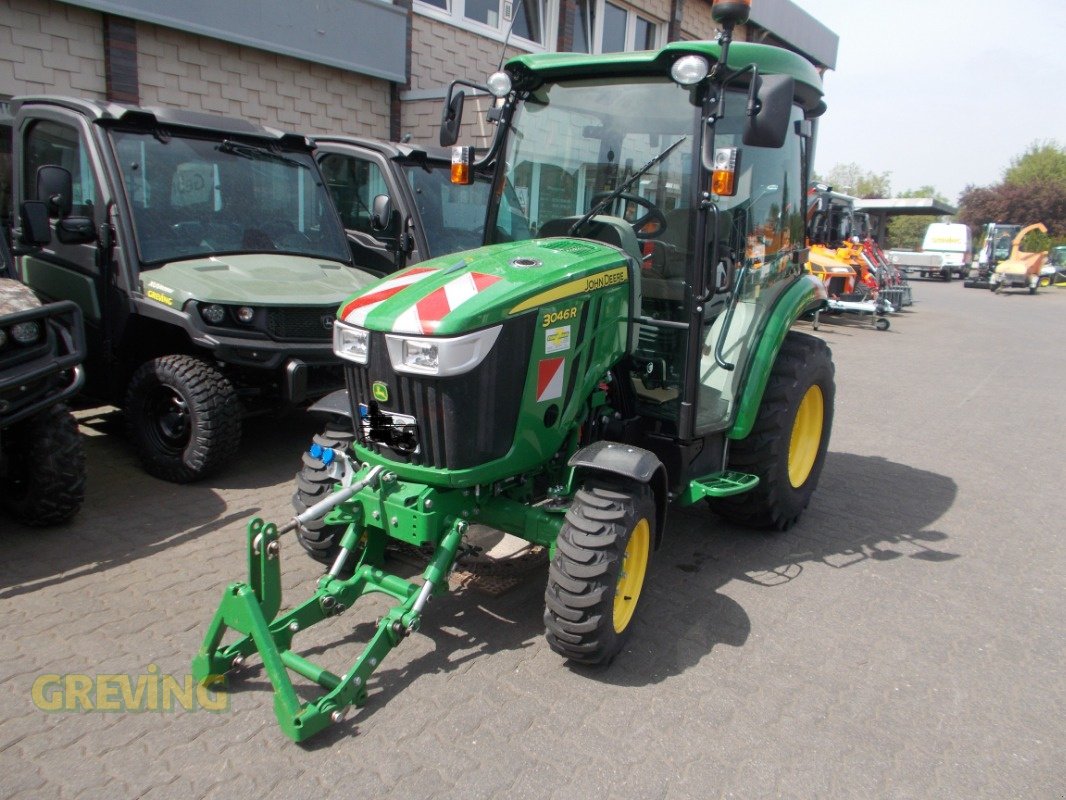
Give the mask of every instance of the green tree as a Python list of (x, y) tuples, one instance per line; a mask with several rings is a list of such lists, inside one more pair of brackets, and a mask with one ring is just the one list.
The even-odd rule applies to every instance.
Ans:
[(1022, 186), (1049, 181), (1066, 187), (1066, 150), (1055, 141), (1033, 142), (1023, 154), (1011, 160), (1011, 165), (1005, 170), (1003, 183), (1012, 186)]
[(832, 186), (834, 191), (840, 192), (864, 199), (875, 199), (891, 197), (890, 173), (876, 173), (867, 171), (854, 162), (846, 164), (838, 164), (831, 168), (822, 182)]

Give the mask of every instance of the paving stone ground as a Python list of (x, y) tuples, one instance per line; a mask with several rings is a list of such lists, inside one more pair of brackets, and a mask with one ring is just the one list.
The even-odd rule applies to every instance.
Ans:
[[(253, 514), (279, 520), (288, 514), (293, 471), (317, 423), (302, 416), (250, 422), (238, 463), (217, 479), (188, 487), (161, 483), (139, 471), (116, 415), (105, 408), (82, 413), (91, 476), (85, 508), (71, 525), (50, 531), (30, 530), (0, 516), (0, 798), (398, 797), (509, 798), (1057, 798), (1066, 796), (1064, 636), (1066, 613), (1063, 505), (1066, 494), (1066, 290), (998, 295), (949, 283), (915, 283), (916, 304), (883, 333), (849, 323), (820, 326), (836, 360), (838, 391), (833, 437), (820, 488), (802, 522), (786, 534), (762, 536), (729, 526), (701, 507), (671, 511), (666, 542), (655, 558), (631, 643), (607, 671), (570, 668), (545, 646), (541, 618), (545, 568), (500, 598), (468, 590), (431, 602), (423, 629), (393, 653), (371, 683), (370, 704), (304, 747), (293, 744), (276, 727), (266, 676), (252, 663), (235, 680), (224, 712), (43, 712), (30, 699), (35, 680), (46, 674), (184, 676), (226, 582), (243, 577), (243, 526)], [(382, 607), (371, 601), (301, 638), (314, 658), (341, 673)], [(285, 541), (283, 581), (290, 604), (310, 594), (317, 570), (292, 541)]]

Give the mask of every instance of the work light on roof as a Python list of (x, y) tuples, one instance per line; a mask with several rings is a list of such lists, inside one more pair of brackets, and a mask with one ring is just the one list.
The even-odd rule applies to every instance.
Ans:
[(674, 62), (671, 68), (671, 77), (677, 83), (685, 86), (694, 85), (706, 77), (709, 71), (709, 63), (704, 57), (696, 55), (686, 55)]
[(491, 94), (498, 98), (503, 98), (512, 90), (512, 84), (511, 80), (507, 72), (499, 71), (492, 74), (488, 79), (486, 84)]

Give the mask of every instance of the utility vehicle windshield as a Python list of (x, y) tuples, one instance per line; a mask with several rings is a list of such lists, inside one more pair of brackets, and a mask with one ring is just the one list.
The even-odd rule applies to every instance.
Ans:
[(147, 266), (186, 259), (225, 254), (274, 252), (347, 262), (350, 257), (345, 237), (310, 154), (284, 151), (257, 144), (219, 138), (158, 135), (152, 132), (115, 130), (111, 134), (122, 175), (127, 201), (130, 205), (141, 262)]
[(406, 164), (402, 170), (412, 191), (429, 248), (429, 256), (444, 255), (481, 246), (485, 214), (491, 190), (490, 177), (483, 175), (476, 175), (472, 186), (457, 186), (450, 182), (451, 163), (436, 162), (424, 166), (420, 164)]

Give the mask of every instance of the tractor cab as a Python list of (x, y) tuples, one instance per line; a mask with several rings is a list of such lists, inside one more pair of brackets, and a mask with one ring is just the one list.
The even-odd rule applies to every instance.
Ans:
[[(497, 185), (486, 218), (486, 245), (550, 239), (597, 240), (621, 250), (628, 259), (632, 292), (629, 357), (614, 370), (617, 390), (636, 429), (616, 434), (670, 460), (674, 487), (711, 466), (677, 450), (677, 444), (718, 440), (718, 446), (694, 447), (720, 466), (725, 436), (737, 422), (763, 330), (785, 293), (795, 289), (804, 264), (805, 155), (810, 144), (811, 119), (823, 111), (816, 73), (804, 59), (783, 51), (724, 40), (716, 42), (681, 42), (652, 53), (619, 54), (609, 69), (602, 58), (567, 54), (529, 55), (510, 60), (505, 72), (490, 77), (487, 88), (499, 97), (497, 135), (482, 162), (497, 159)], [(453, 84), (442, 127), (442, 144), (455, 143), (463, 103)], [(825, 296), (813, 281), (802, 281), (813, 306)], [(460, 146), (455, 162), (470, 158), (470, 148)]]

